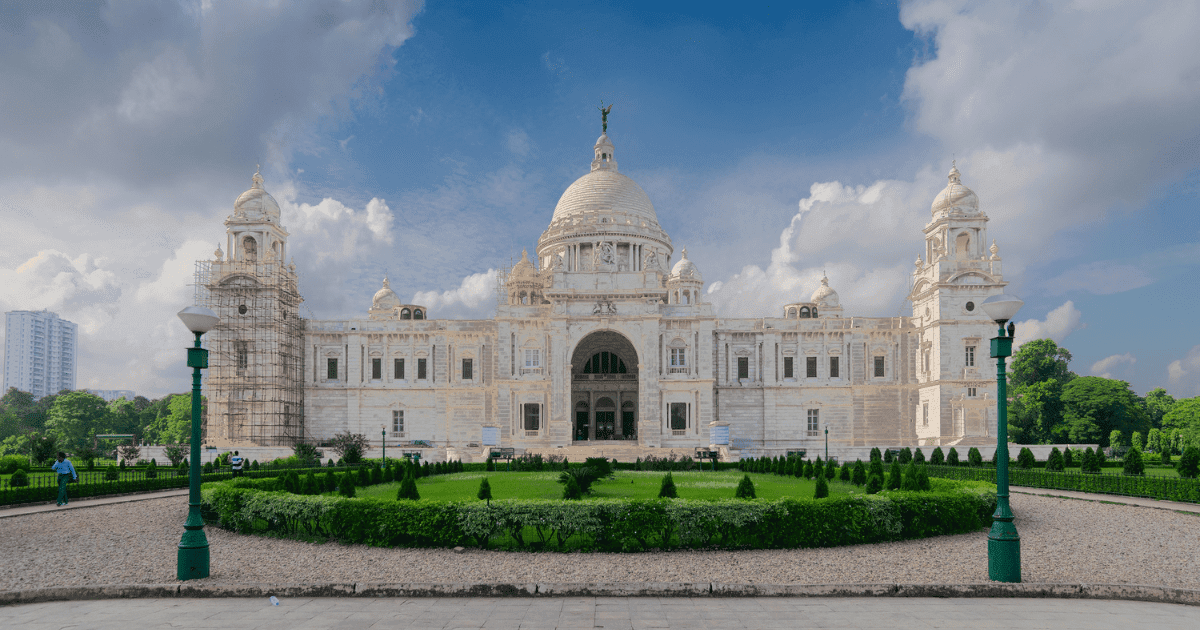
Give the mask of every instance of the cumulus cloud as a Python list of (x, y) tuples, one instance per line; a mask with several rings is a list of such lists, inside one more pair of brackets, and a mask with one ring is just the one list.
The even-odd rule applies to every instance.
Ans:
[(1200, 395), (1200, 344), (1191, 348), (1186, 357), (1174, 361), (1168, 365), (1168, 379), (1174, 393), (1178, 397), (1188, 397)]
[(1068, 301), (1060, 306), (1050, 311), (1043, 320), (1031, 319), (1016, 323), (1016, 335), (1014, 343), (1017, 347), (1029, 341), (1046, 338), (1053, 340), (1057, 343), (1061, 343), (1070, 334), (1086, 327), (1086, 323), (1081, 323), (1082, 313), (1077, 309), (1072, 301)]
[(1130, 353), (1118, 355), (1113, 355), (1100, 360), (1094, 363), (1091, 367), (1091, 374), (1105, 378), (1114, 378), (1113, 371), (1123, 365), (1131, 365), (1136, 363), (1137, 359)]
[(496, 270), (490, 269), (485, 272), (473, 274), (463, 279), (459, 287), (441, 292), (435, 291), (416, 292), (411, 303), (427, 306), (432, 317), (441, 318), (487, 318), (494, 314), (496, 299), (497, 279)]

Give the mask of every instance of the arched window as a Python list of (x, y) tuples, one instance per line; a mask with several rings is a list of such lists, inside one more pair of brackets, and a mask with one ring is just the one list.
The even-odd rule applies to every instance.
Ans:
[(529, 297), (527, 292), (521, 291), (519, 294), (519, 303), (523, 305), (529, 304)]
[(624, 374), (628, 372), (626, 366), (619, 356), (614, 353), (605, 351), (597, 353), (584, 365), (584, 374)]
[(811, 314), (812, 318), (817, 318), (818, 316), (818, 312), (816, 307), (812, 307)]
[(412, 319), (412, 315), (410, 309), (405, 308), (400, 311), (400, 319), (405, 320)]
[(255, 239), (249, 235), (243, 238), (242, 246), (243, 250), (243, 257), (246, 262), (255, 262), (257, 259), (257, 243)]
[(799, 310), (799, 318), (810, 318), (811, 316), (810, 311), (808, 307), (801, 307)]
[(682, 303), (685, 304), (690, 304), (690, 292), (686, 290), (682, 292)]
[(424, 315), (421, 309), (414, 309), (413, 314), (413, 319), (418, 320), (424, 319)]
[(786, 318), (797, 318), (797, 309), (793, 308), (791, 308), (787, 310)]
[(969, 257), (970, 235), (965, 231), (958, 234), (955, 241), (956, 257), (958, 259), (966, 259)]
[(615, 405), (612, 399), (608, 397), (602, 397), (597, 400), (596, 405), (597, 409), (605, 408), (610, 409), (615, 408)]

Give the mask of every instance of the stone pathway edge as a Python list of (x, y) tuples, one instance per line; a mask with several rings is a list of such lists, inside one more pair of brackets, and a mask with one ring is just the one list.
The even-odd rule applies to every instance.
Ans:
[(1129, 584), (982, 583), (974, 584), (736, 584), (714, 583), (413, 583), (403, 584), (363, 583), (210, 585), (195, 583), (111, 585), (42, 588), (17, 591), (0, 591), (0, 606), (78, 600), (147, 598), (179, 598), (358, 597), (925, 597), (948, 598), (1045, 598), (1127, 600), (1200, 606), (1200, 590)]

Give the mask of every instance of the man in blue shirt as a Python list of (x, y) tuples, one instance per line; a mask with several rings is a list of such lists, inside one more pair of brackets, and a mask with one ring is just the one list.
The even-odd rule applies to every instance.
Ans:
[(77, 473), (72, 463), (66, 459), (66, 454), (60, 450), (57, 454), (57, 460), (51, 467), (57, 474), (58, 484), (59, 490), (57, 502), (58, 506), (66, 505), (68, 501), (67, 488), (68, 480), (73, 479), (77, 480)]
[(242, 476), (243, 464), (244, 459), (237, 453), (239, 452), (235, 450), (232, 457), (230, 458), (232, 477), (238, 477)]

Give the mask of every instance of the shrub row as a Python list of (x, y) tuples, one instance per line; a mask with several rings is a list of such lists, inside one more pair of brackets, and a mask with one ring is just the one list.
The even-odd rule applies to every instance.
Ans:
[[(1009, 481), (1011, 485), (1150, 498), (1195, 503), (1200, 503), (1200, 480), (1177, 477), (1145, 476), (1114, 474), (1086, 474), (1048, 471), (1040, 469), (1009, 469)], [(950, 479), (984, 481), (993, 485), (996, 481), (996, 470), (992, 468), (971, 468), (940, 466), (929, 466), (928, 471), (930, 476)]]
[(542, 550), (640, 551), (657, 548), (806, 548), (882, 542), (970, 532), (989, 525), (996, 503), (995, 494), (982, 483), (933, 493), (886, 492), (875, 496), (834, 497), (818, 500), (795, 499), (698, 501), (677, 499), (560, 501), (424, 502), (298, 495), (222, 485), (204, 488), (205, 515), (222, 527), (246, 533), (264, 529), (286, 537), (321, 537), (345, 543), (390, 547), (446, 547), (470, 545)]

